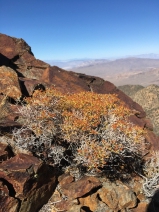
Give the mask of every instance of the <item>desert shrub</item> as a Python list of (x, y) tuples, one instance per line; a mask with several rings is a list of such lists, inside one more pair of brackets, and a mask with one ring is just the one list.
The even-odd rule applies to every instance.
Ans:
[(159, 152), (157, 151), (151, 151), (151, 153), (148, 160), (147, 158), (146, 162), (145, 160), (143, 171), (144, 171), (144, 175), (141, 175), (143, 179), (143, 190), (144, 194), (148, 197), (152, 197), (159, 188)]
[(25, 103), (19, 110), (21, 116), (21, 120), (24, 125), (22, 129), (15, 129), (13, 132), (13, 138), (16, 146), (31, 151), (35, 155), (55, 166), (60, 166), (64, 164), (86, 167), (88, 172), (106, 172), (108, 166), (118, 171), (118, 175), (123, 169), (125, 176), (131, 168), (131, 173), (138, 171), (137, 168), (139, 165), (141, 170), (142, 163), (135, 164), (134, 158), (138, 158), (139, 161), (142, 160), (142, 155), (144, 154), (145, 144), (144, 132), (142, 128), (128, 121), (128, 116), (135, 114), (114, 94), (98, 94), (90, 92), (84, 92), (73, 94), (63, 94), (59, 92), (54, 88), (50, 88), (43, 92), (38, 90), (34, 92), (33, 96), (25, 99)]

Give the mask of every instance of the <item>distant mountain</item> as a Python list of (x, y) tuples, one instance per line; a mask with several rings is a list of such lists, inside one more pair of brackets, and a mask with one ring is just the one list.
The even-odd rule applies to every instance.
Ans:
[(146, 87), (145, 87), (138, 85), (126, 85), (122, 86), (117, 87), (122, 91), (129, 96), (136, 102), (142, 106), (146, 113), (147, 117), (148, 118), (152, 121), (153, 125), (154, 131), (158, 136), (159, 134), (159, 86), (155, 85), (150, 85)]
[(135, 56), (135, 57), (140, 58), (144, 58), (155, 59), (159, 59), (159, 54), (156, 54), (153, 53), (149, 54), (143, 54)]
[(66, 69), (66, 70), (75, 68), (96, 65), (103, 63), (105, 63), (109, 61), (110, 60), (104, 59), (75, 59), (71, 60), (45, 60), (45, 62), (46, 62), (53, 66), (57, 66), (61, 68)]
[(99, 64), (107, 62), (109, 62), (121, 59), (136, 58), (140, 58), (155, 59), (159, 59), (159, 54), (149, 53), (151, 54), (145, 54), (129, 56), (121, 57), (117, 58), (105, 59), (107, 58), (99, 59), (83, 58), (78, 59), (62, 60), (45, 60), (45, 62), (46, 62), (53, 66), (57, 66), (64, 69), (69, 69), (81, 67), (92, 65)]
[(118, 59), (113, 61), (109, 61), (97, 64), (75, 68), (70, 69), (75, 72), (89, 74), (87, 75), (92, 75), (100, 77), (113, 83), (117, 86), (127, 84), (140, 84), (144, 86), (145, 86), (149, 85), (153, 83), (155, 84), (159, 84), (159, 59), (136, 58), (135, 58), (126, 58), (122, 59)]

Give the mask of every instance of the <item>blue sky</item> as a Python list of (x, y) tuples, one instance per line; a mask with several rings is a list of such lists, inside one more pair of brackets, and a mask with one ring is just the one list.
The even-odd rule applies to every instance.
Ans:
[(103, 58), (118, 57), (130, 55), (135, 55), (149, 53), (154, 53), (159, 54), (159, 0), (15, 0), (0, 0), (0, 32), (12, 36), (19, 38), (23, 38), (32, 48), (32, 50), (36, 58), (44, 60), (61, 60), (77, 58)]

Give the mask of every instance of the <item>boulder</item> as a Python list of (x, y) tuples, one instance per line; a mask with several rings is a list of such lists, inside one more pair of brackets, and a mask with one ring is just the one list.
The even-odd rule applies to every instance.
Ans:
[(106, 203), (107, 206), (111, 209), (116, 209), (118, 206), (118, 202), (119, 202), (117, 193), (116, 192), (116, 191), (112, 185), (107, 185), (103, 187), (98, 191), (100, 192), (98, 192), (100, 197), (102, 201), (102, 202)]
[(22, 89), (23, 94), (25, 94), (25, 96), (31, 96), (33, 94), (34, 90), (40, 89), (45, 90), (45, 88), (46, 86), (47, 88), (46, 83), (42, 82), (39, 80), (27, 78), (21, 77), (19, 77), (19, 79)]
[(12, 151), (8, 145), (4, 143), (1, 142), (0, 145), (0, 163), (7, 160), (8, 159), (14, 156), (13, 152)]
[(72, 176), (68, 173), (64, 174), (62, 174), (62, 175), (58, 177), (59, 185), (62, 186), (73, 182), (74, 181), (74, 177)]
[[(132, 209), (132, 212), (146, 212), (147, 211), (148, 203), (145, 201), (141, 202), (140, 202), (136, 208)], [(152, 212), (153, 212), (153, 211), (152, 210)], [(157, 211), (156, 210), (156, 212), (157, 212)]]
[[(56, 173), (48, 166), (33, 156), (24, 154), (17, 154), (17, 155), (5, 161), (0, 164), (0, 178), (9, 191), (9, 195), (3, 195), (2, 201), (0, 201), (0, 205), (2, 205), (4, 200), (6, 201), (4, 197), (7, 196), (8, 198), (11, 197), (19, 201), (20, 205), (18, 212), (33, 212), (38, 211), (39, 208), (48, 201), (53, 191), (56, 186)], [(15, 201), (15, 205), (18, 203)]]
[(116, 184), (114, 183), (105, 182), (104, 184), (103, 182), (103, 187), (98, 191), (100, 198), (109, 208), (115, 210), (115, 211), (122, 210), (126, 210), (132, 208), (134, 208), (137, 204), (137, 198), (133, 190), (121, 183)]
[(82, 207), (85, 206), (83, 207), (88, 207), (91, 211), (95, 211), (98, 207), (99, 203), (99, 200), (97, 196), (97, 193), (94, 193), (90, 195), (83, 198), (79, 198), (80, 203)]
[(10, 97), (16, 99), (20, 98), (22, 94), (21, 91), (18, 78), (17, 74), (14, 70), (9, 67), (3, 66), (1, 66), (0, 69), (0, 93), (5, 94), (5, 95)]
[(31, 50), (31, 47), (22, 39), (20, 39), (8, 36), (0, 33), (0, 65), (4, 65), (9, 66), (18, 72), (18, 76), (22, 76), (30, 78), (38, 79), (41, 77), (43, 70), (45, 70), (49, 65), (46, 63), (40, 60), (37, 60), (34, 56)]
[(18, 200), (12, 197), (8, 196), (1, 196), (0, 194), (0, 212), (19, 212), (19, 207), (20, 205)]
[(79, 197), (81, 197), (85, 195), (91, 191), (92, 189), (100, 187), (101, 185), (100, 181), (95, 177), (90, 176), (86, 176), (84, 177), (83, 177), (79, 180), (75, 182), (69, 183), (61, 186), (62, 191), (64, 195), (68, 197), (68, 199), (75, 199)]

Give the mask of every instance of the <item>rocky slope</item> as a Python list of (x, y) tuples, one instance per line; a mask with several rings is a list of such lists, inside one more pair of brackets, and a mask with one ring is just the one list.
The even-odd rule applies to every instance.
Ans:
[(140, 85), (124, 85), (122, 86), (118, 86), (119, 89), (124, 92), (124, 93), (132, 98), (133, 95), (138, 91), (144, 88), (144, 86)]
[[(148, 133), (145, 138), (151, 145), (151, 149), (159, 149), (159, 139), (152, 131), (151, 126), (151, 122), (147, 119), (144, 111), (140, 105), (135, 102), (111, 83), (100, 78), (83, 74), (66, 71), (55, 66), (50, 66), (46, 63), (35, 58), (29, 46), (24, 40), (15, 38), (0, 34), (0, 125), (0, 189), (0, 212), (37, 212), (43, 207), (42, 211), (97, 211), (110, 211), (114, 212), (123, 211), (141, 212), (144, 211), (148, 203), (141, 191), (141, 187), (140, 178), (134, 178), (131, 185), (120, 182), (113, 183), (108, 181), (103, 177), (91, 176), (84, 176), (80, 179), (75, 180), (70, 169), (68, 173), (63, 174), (34, 156), (27, 152), (22, 152), (8, 144), (8, 140), (12, 140), (12, 130), (16, 127), (22, 127), (18, 120), (18, 110), (21, 106), (14, 103), (19, 99), (26, 96), (31, 96), (35, 89), (44, 89), (53, 86), (64, 93), (76, 93), (82, 91), (90, 91), (105, 94), (109, 93), (113, 94), (117, 94), (120, 99), (125, 102), (129, 108), (137, 112), (131, 117), (131, 121), (135, 124), (148, 129)], [(48, 202), (47, 206), (42, 206)], [(25, 134), (23, 135), (25, 140)]]
[(154, 131), (158, 136), (159, 134), (159, 86), (155, 85), (152, 85), (145, 87), (138, 85), (126, 85), (117, 87), (129, 96), (136, 102), (141, 105), (145, 111), (147, 116), (151, 121), (153, 123), (153, 127)]

